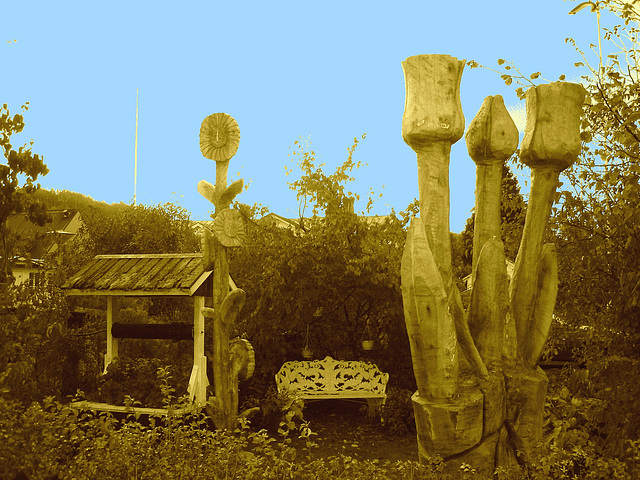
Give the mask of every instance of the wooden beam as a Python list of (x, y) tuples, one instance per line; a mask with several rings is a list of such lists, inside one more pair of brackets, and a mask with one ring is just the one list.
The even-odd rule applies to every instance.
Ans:
[(97, 255), (93, 258), (114, 258), (118, 259), (129, 258), (194, 258), (202, 257), (202, 253), (169, 253), (167, 254), (111, 254)]
[[(105, 403), (85, 401), (71, 402), (71, 406), (77, 408), (87, 410), (112, 412), (113, 413), (139, 414), (146, 415), (167, 415), (169, 410), (162, 408), (138, 407), (132, 407), (113, 405)], [(180, 415), (191, 412), (194, 407), (190, 405), (186, 407), (173, 410), (174, 415)]]
[(115, 338), (161, 339), (186, 340), (191, 340), (194, 338), (192, 325), (183, 323), (165, 323), (161, 324), (145, 323), (124, 323), (114, 322), (111, 327), (111, 335)]
[(66, 295), (77, 296), (88, 296), (92, 295), (99, 296), (182, 296), (180, 297), (190, 296), (190, 292), (188, 288), (182, 289), (172, 288), (174, 289), (160, 290), (121, 290), (85, 289), (65, 289)]

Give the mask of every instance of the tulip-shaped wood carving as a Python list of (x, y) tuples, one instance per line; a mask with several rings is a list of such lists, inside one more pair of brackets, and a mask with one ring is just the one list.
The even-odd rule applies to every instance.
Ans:
[(213, 270), (213, 308), (204, 308), (203, 312), (206, 317), (213, 319), (213, 368), (215, 396), (209, 399), (207, 410), (218, 428), (234, 429), (237, 423), (238, 413), (238, 377), (248, 378), (253, 374), (254, 360), (253, 347), (246, 341), (229, 341), (230, 331), (244, 303), (246, 295), (243, 290), (237, 288), (230, 291), (229, 267), (227, 257), (227, 248), (241, 246), (245, 234), (243, 218), (239, 212), (228, 208), (236, 195), (242, 191), (243, 181), (239, 180), (227, 186), (227, 173), (230, 160), (237, 150), (240, 138), (239, 128), (235, 120), (227, 114), (217, 113), (206, 118), (202, 123), (200, 134), (200, 149), (205, 157), (216, 161), (216, 181), (215, 186), (204, 180), (198, 182), (198, 191), (215, 206), (213, 231), (204, 231), (202, 238), (202, 245), (204, 270)]
[(413, 219), (408, 231), (401, 269), (403, 302), (418, 390), (413, 397), (421, 460), (438, 453), (446, 459), (449, 468), (455, 469), (462, 463), (469, 463), (483, 473), (492, 474), (496, 466), (515, 464), (517, 450), (526, 455), (540, 438), (547, 378), (536, 365), (547, 337), (557, 290), (557, 268), (553, 246), (541, 245), (560, 171), (574, 161), (580, 149), (579, 122), (584, 92), (580, 85), (559, 83), (533, 88), (527, 93), (527, 126), (521, 159), (533, 169), (533, 181), (522, 243), (518, 254), (513, 281), (509, 285), (503, 244), (500, 240), (500, 198), (503, 163), (518, 147), (518, 132), (500, 96), (487, 97), (465, 136), (469, 153), (477, 166), (475, 225), (473, 255), (473, 288), (468, 312), (463, 310), (459, 292), (452, 279), (449, 231), (449, 153), (451, 145), (461, 137), (464, 123), (459, 96), (459, 84), (464, 62), (446, 55), (424, 55), (408, 58), (403, 64), (406, 83), (406, 99), (403, 126), (403, 139), (417, 153), (421, 219)]

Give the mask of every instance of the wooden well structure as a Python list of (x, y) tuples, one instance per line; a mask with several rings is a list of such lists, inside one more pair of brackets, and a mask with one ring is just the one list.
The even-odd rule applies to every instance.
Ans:
[[(193, 339), (193, 364), (188, 390), (192, 402), (201, 404), (206, 402), (206, 389), (209, 384), (206, 372), (205, 339), (205, 323), (202, 311), (205, 304), (205, 297), (211, 297), (213, 271), (204, 271), (201, 253), (173, 253), (169, 254), (145, 254), (99, 255), (69, 279), (62, 287), (67, 295), (86, 296), (105, 296), (107, 305), (106, 350), (104, 371), (118, 355), (119, 341), (124, 338), (165, 339)], [(182, 323), (157, 324), (123, 323), (118, 321), (118, 300), (122, 297), (138, 297), (142, 296), (193, 297), (193, 326)], [(140, 408), (130, 408), (93, 402), (79, 402), (85, 407), (111, 411), (135, 411), (141, 413), (162, 413), (162, 409)], [(229, 284), (232, 289), (237, 288), (230, 276)]]

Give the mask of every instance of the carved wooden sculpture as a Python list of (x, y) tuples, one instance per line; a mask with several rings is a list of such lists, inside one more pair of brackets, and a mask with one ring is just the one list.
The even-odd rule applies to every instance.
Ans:
[(446, 55), (420, 55), (405, 59), (406, 100), (402, 126), (404, 140), (417, 154), (421, 218), (411, 220), (401, 267), (403, 304), (418, 391), (412, 396), (421, 460), (439, 453), (452, 470), (465, 462), (490, 475), (496, 466), (508, 466), (525, 459), (542, 434), (542, 417), (547, 385), (546, 375), (536, 365), (548, 334), (557, 290), (557, 267), (553, 246), (542, 244), (560, 171), (572, 164), (580, 151), (579, 122), (585, 91), (580, 85), (559, 82), (530, 89), (527, 93), (527, 125), (520, 157), (532, 168), (532, 185), (522, 242), (517, 257), (513, 281), (509, 286), (503, 245), (500, 239), (500, 199), (502, 164), (518, 147), (518, 132), (500, 96), (487, 97), (465, 136), (469, 153), (477, 165), (476, 212), (473, 254), (473, 288), (469, 309), (465, 312), (452, 275), (449, 229), (449, 156), (451, 145), (462, 137), (464, 120), (458, 92), (464, 62)]
[(217, 113), (207, 117), (202, 123), (200, 133), (200, 149), (205, 157), (216, 161), (216, 181), (215, 186), (204, 180), (198, 182), (198, 191), (215, 206), (213, 232), (205, 231), (202, 238), (203, 262), (207, 271), (213, 269), (213, 308), (203, 308), (204, 316), (213, 319), (213, 368), (215, 397), (209, 399), (208, 409), (217, 427), (231, 429), (236, 427), (238, 415), (238, 377), (245, 379), (251, 377), (255, 363), (253, 349), (248, 341), (236, 339), (230, 342), (229, 335), (232, 327), (244, 304), (246, 295), (243, 290), (237, 288), (229, 291), (229, 268), (227, 258), (227, 248), (240, 246), (245, 236), (244, 221), (240, 213), (229, 208), (235, 196), (242, 191), (244, 181), (241, 179), (227, 186), (227, 173), (230, 160), (237, 150), (240, 138), (240, 132), (236, 122), (229, 114)]

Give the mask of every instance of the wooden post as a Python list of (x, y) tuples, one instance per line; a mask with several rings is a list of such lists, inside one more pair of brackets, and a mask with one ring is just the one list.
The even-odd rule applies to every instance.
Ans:
[(107, 298), (107, 308), (106, 331), (106, 349), (105, 362), (103, 374), (106, 373), (109, 365), (118, 355), (119, 339), (112, 336), (112, 328), (117, 316), (119, 304), (119, 298), (109, 295)]
[(234, 429), (237, 423), (238, 414), (237, 409), (238, 381), (237, 376), (249, 360), (253, 361), (253, 348), (250, 355), (238, 357), (242, 365), (234, 365), (230, 350), (229, 335), (233, 324), (244, 303), (245, 292), (237, 288), (229, 292), (230, 283), (227, 248), (240, 246), (244, 237), (244, 221), (240, 213), (228, 208), (236, 195), (242, 191), (243, 183), (241, 179), (227, 186), (227, 174), (230, 160), (237, 150), (240, 138), (240, 132), (236, 121), (229, 114), (217, 113), (206, 118), (202, 123), (200, 133), (200, 149), (205, 157), (216, 161), (216, 182), (214, 186), (203, 180), (198, 185), (198, 191), (215, 206), (213, 234), (207, 233), (203, 236), (203, 263), (205, 270), (213, 267), (213, 308), (201, 308), (205, 316), (213, 318), (213, 368), (215, 397), (209, 403), (214, 421), (219, 428)]
[(204, 317), (202, 310), (204, 307), (204, 296), (194, 296), (194, 358), (193, 365), (198, 368), (194, 394), (194, 399), (196, 403), (201, 404), (206, 402), (206, 389), (209, 384), (206, 372), (206, 358), (204, 350), (205, 340), (205, 330)]

